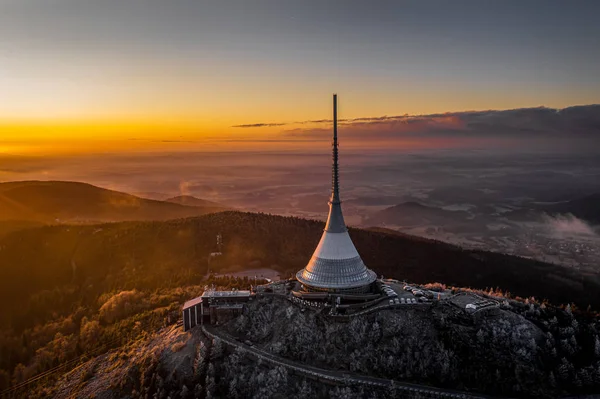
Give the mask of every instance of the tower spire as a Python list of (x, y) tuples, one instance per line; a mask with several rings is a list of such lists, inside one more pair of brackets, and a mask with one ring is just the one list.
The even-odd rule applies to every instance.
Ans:
[(324, 231), (319, 243), (306, 267), (295, 274), (302, 286), (302, 290), (335, 293), (370, 293), (372, 283), (376, 280), (376, 274), (365, 266), (349, 235), (343, 216), (339, 190), (339, 168), (338, 159), (339, 151), (337, 137), (337, 95), (333, 94), (333, 130), (332, 153), (332, 183), (331, 196), (329, 200), (329, 213)]
[(332, 171), (332, 190), (331, 203), (340, 203), (339, 192), (339, 177), (338, 154), (337, 129), (337, 94), (333, 94), (333, 132), (332, 155), (333, 160)]
[(332, 193), (329, 201), (330, 209), (325, 230), (329, 232), (336, 233), (346, 232), (347, 230), (343, 216), (341, 206), (341, 202), (339, 192), (339, 176), (338, 153), (337, 128), (337, 94), (333, 94), (333, 131), (332, 154)]

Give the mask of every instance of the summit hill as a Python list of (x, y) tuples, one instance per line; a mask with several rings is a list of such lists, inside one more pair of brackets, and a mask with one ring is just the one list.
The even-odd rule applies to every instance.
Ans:
[[(237, 264), (240, 269), (259, 266), (278, 269), (284, 278), (305, 266), (323, 230), (323, 222), (271, 215), (226, 211), (185, 219), (34, 227), (6, 234), (0, 238), (0, 390), (27, 380), (62, 364), (76, 364), (100, 354), (52, 387), (45, 385), (53, 380), (37, 380), (39, 391), (28, 391), (28, 397), (115, 397), (123, 397), (135, 391), (159, 397), (192, 397), (213, 390), (227, 396), (236, 390), (226, 382), (238, 375), (238, 390), (246, 394), (267, 386), (269, 392), (280, 392), (292, 382), (291, 391), (304, 387), (304, 381), (273, 378), (273, 384), (257, 383), (273, 372), (245, 357), (221, 359), (222, 353), (201, 353), (201, 333), (183, 334), (179, 328), (154, 335), (154, 331), (179, 317), (182, 303), (200, 294), (207, 283), (226, 288), (249, 288), (249, 280), (206, 278), (207, 257), (215, 248), (215, 235), (223, 235), (223, 256), (210, 264), (213, 271)], [(248, 318), (234, 321), (228, 328), (230, 332), (245, 331), (242, 341), (248, 340), (263, 348), (276, 348), (279, 356), (290, 356), (316, 337), (335, 335), (337, 331), (355, 337), (350, 355), (344, 350), (306, 345), (314, 350), (332, 354), (330, 361), (347, 356), (343, 368), (388, 377), (379, 371), (390, 361), (393, 378), (461, 389), (466, 387), (484, 391), (494, 391), (493, 382), (498, 373), (492, 368), (478, 370), (486, 353), (503, 358), (499, 371), (503, 380), (536, 376), (576, 382), (588, 389), (600, 367), (594, 363), (598, 323), (584, 314), (574, 321), (567, 313), (541, 303), (516, 305), (532, 322), (504, 314), (472, 326), (463, 325), (477, 320), (451, 320), (446, 308), (435, 314), (385, 312), (335, 327), (309, 312), (305, 314), (285, 303), (267, 302), (249, 308)], [(600, 288), (599, 275), (585, 275), (560, 266), (490, 252), (473, 251), (435, 241), (379, 230), (350, 229), (350, 234), (365, 263), (378, 274), (417, 283), (439, 282), (449, 285), (479, 288), (498, 287), (515, 295), (548, 299), (555, 304), (574, 303), (581, 308), (600, 307), (597, 293)], [(438, 363), (437, 354), (468, 353), (459, 361)], [(431, 364), (448, 365), (421, 378), (409, 377)], [(365, 358), (357, 348), (377, 348), (371, 353), (387, 353), (385, 359)], [(328, 394), (316, 386), (307, 386), (308, 398)], [(534, 392), (536, 385), (519, 384), (523, 398)], [(554, 329), (550, 338), (540, 334), (537, 326)], [(364, 335), (378, 322), (380, 333)], [(398, 342), (382, 335), (388, 327)], [(552, 391), (552, 383), (545, 383), (542, 394)], [(518, 347), (510, 338), (514, 329), (522, 335), (515, 337)], [(518, 359), (518, 368), (513, 378), (509, 372)], [(527, 369), (530, 356), (536, 365), (532, 370)], [(341, 391), (339, 398), (352, 396), (352, 392)], [(487, 351), (489, 342), (495, 345), (492, 352)], [(108, 348), (122, 348), (104, 355)], [(294, 323), (283, 327), (293, 315)], [(329, 366), (321, 356), (322, 367)], [(509, 394), (517, 392), (511, 384)], [(553, 358), (540, 357), (542, 352)], [(343, 338), (333, 344), (344, 344)]]
[[(48, 299), (58, 295), (53, 312), (60, 313), (60, 303), (64, 303), (66, 312), (71, 309), (71, 301), (82, 304), (108, 291), (122, 289), (156, 289), (200, 283), (205, 276), (207, 255), (215, 250), (215, 236), (220, 233), (223, 237), (223, 256), (210, 268), (217, 272), (219, 265), (238, 265), (242, 268), (255, 264), (279, 270), (284, 278), (304, 267), (323, 230), (323, 222), (288, 217), (227, 211), (193, 218), (166, 221), (113, 223), (101, 225), (56, 225), (13, 232), (0, 239), (0, 323), (30, 323), (32, 317), (42, 317), (41, 310)], [(596, 294), (600, 288), (600, 275), (583, 275), (576, 270), (528, 259), (489, 252), (469, 250), (432, 240), (371, 230), (350, 229), (350, 234), (365, 264), (379, 275), (419, 283), (439, 282), (449, 285), (484, 289), (498, 287), (515, 295), (549, 300), (554, 303), (573, 303), (582, 308), (600, 308), (600, 301)], [(58, 292), (67, 287), (69, 293), (66, 297)]]
[(43, 223), (88, 223), (111, 222), (134, 220), (164, 220), (203, 215), (203, 214), (225, 210), (226, 208), (218, 204), (207, 201), (189, 206), (173, 201), (169, 202), (146, 199), (120, 192), (97, 187), (86, 183), (58, 181), (24, 181), (0, 183), (0, 221), (29, 221)]
[[(334, 322), (321, 312), (297, 306), (282, 298), (268, 296), (252, 301), (241, 315), (223, 325), (206, 327), (206, 336), (200, 326), (184, 333), (180, 327), (167, 327), (150, 334), (141, 334), (113, 351), (86, 361), (54, 383), (28, 392), (31, 397), (69, 398), (74, 397), (120, 398), (127, 397), (189, 398), (196, 397), (258, 398), (364, 398), (375, 399), (456, 397), (471, 398), (499, 397), (554, 398), (569, 394), (595, 393), (600, 385), (600, 353), (598, 347), (597, 322), (571, 310), (513, 300), (504, 300), (500, 307), (470, 315), (445, 302), (436, 303), (429, 307), (409, 307), (385, 310), (356, 317), (344, 322)], [(377, 378), (379, 382), (395, 382), (382, 386), (365, 385), (367, 378)]]

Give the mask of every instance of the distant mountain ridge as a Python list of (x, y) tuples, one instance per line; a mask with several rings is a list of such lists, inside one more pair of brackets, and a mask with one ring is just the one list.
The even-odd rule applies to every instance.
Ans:
[(451, 211), (436, 207), (426, 205), (413, 201), (409, 201), (386, 208), (371, 215), (363, 224), (370, 225), (412, 225), (435, 224), (444, 224), (452, 222), (461, 221), (465, 220), (469, 214), (464, 211)]
[(552, 214), (560, 213), (561, 214), (569, 213), (577, 217), (593, 223), (600, 223), (600, 193), (594, 193), (594, 194), (580, 198), (573, 199), (568, 201), (555, 204), (542, 206), (541, 210), (545, 211)]
[(542, 203), (532, 204), (526, 207), (506, 212), (503, 216), (511, 220), (520, 221), (534, 221), (542, 219), (546, 215), (554, 216), (565, 215), (572, 215), (590, 224), (595, 225), (600, 224), (600, 193), (593, 194), (564, 201), (552, 203)]
[(174, 203), (187, 206), (206, 207), (221, 207), (226, 208), (225, 206), (216, 202), (211, 201), (202, 199), (189, 195), (181, 195), (177, 196), (164, 200), (167, 202)]
[(128, 194), (94, 186), (90, 184), (78, 182), (54, 181), (20, 181), (14, 182), (0, 183), (0, 221), (15, 220), (49, 223), (63, 222), (76, 223), (90, 223), (141, 220), (164, 220), (203, 215), (207, 213), (222, 211), (227, 208), (214, 204), (209, 204), (202, 206), (188, 206), (176, 203), (141, 198)]
[[(458, 210), (449, 210), (438, 207), (426, 205), (415, 201), (408, 201), (383, 209), (372, 214), (362, 223), (369, 226), (380, 225), (400, 225), (404, 226), (434, 224), (441, 225), (459, 222), (465, 222), (469, 216), (469, 212)], [(539, 220), (544, 213), (552, 215), (565, 214), (571, 214), (592, 224), (600, 224), (600, 192), (586, 196), (552, 204), (546, 204), (532, 205), (507, 212), (503, 216), (512, 220)]]

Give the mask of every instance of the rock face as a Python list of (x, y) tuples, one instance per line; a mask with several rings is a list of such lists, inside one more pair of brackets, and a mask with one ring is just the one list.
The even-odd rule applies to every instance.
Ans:
[(509, 394), (517, 384), (519, 390), (530, 391), (547, 386), (547, 376), (535, 366), (541, 359), (541, 349), (538, 345), (545, 335), (535, 324), (512, 312), (499, 309), (472, 316), (448, 304), (433, 305), (429, 308), (409, 308), (382, 311), (354, 318), (349, 323), (333, 323), (316, 312), (304, 311), (284, 301), (273, 299), (251, 304), (249, 311), (227, 326), (231, 334), (236, 334), (243, 340), (250, 340), (281, 356), (325, 368), (346, 370), (372, 376), (439, 386)]

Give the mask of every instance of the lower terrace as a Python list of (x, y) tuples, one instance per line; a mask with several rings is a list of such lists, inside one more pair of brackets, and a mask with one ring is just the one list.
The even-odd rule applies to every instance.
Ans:
[(188, 319), (186, 330), (204, 321), (212, 324), (223, 322), (242, 312), (243, 304), (254, 297), (274, 296), (286, 299), (303, 310), (316, 311), (333, 318), (345, 319), (386, 309), (397, 309), (428, 306), (437, 302), (443, 302), (448, 303), (466, 313), (474, 313), (486, 309), (496, 308), (500, 305), (499, 301), (469, 292), (455, 292), (448, 289), (429, 289), (424, 286), (412, 285), (401, 281), (390, 279), (380, 279), (376, 281), (373, 292), (368, 294), (332, 294), (321, 292), (299, 293), (299, 284), (297, 280), (289, 279), (252, 287), (252, 291), (219, 291), (209, 290), (200, 297), (187, 302), (183, 312), (184, 320)]

